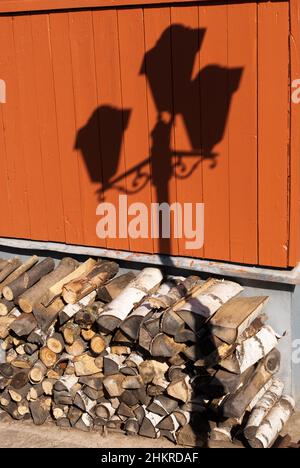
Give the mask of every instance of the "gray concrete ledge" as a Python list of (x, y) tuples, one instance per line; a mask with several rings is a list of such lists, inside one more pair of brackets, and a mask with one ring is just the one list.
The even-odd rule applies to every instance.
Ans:
[(300, 284), (300, 262), (293, 270), (283, 270), (271, 268), (265, 268), (250, 266), (244, 266), (239, 264), (227, 263), (192, 258), (163, 255), (138, 253), (85, 246), (72, 245), (61, 243), (36, 241), (8, 238), (1, 237), (0, 240), (0, 246), (19, 249), (54, 251), (66, 254), (85, 255), (110, 258), (128, 262), (134, 262), (142, 264), (148, 264), (165, 267), (172, 267), (215, 275), (239, 278), (291, 285), (296, 285)]

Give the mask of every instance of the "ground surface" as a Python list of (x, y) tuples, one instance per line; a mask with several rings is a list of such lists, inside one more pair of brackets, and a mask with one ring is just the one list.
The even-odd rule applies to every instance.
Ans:
[[(87, 433), (74, 429), (62, 429), (50, 424), (39, 427), (27, 422), (13, 422), (0, 423), (0, 448), (99, 448), (138, 448), (136, 447), (145, 448), (172, 448), (176, 447), (172, 443), (165, 439), (154, 440), (141, 437), (130, 437), (120, 434), (109, 434), (105, 439), (98, 433)], [(300, 413), (296, 413), (289, 422), (284, 431), (284, 434), (289, 433), (292, 437), (294, 442), (300, 441)]]

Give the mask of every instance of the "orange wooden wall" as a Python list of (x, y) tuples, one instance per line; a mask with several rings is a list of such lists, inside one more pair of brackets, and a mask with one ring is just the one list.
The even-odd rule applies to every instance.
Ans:
[[(281, 267), (294, 266), (300, 259), (299, 239), (300, 225), (299, 215), (300, 105), (291, 104), (290, 81), (300, 77), (299, 1), (206, 4), (164, 1), (122, 2), (133, 7), (112, 8), (110, 1), (76, 0), (72, 10), (54, 11), (49, 8), (70, 8), (70, 2), (61, 0), (60, 4), (38, 0), (2, 0), (0, 6), (0, 79), (5, 80), (7, 88), (7, 103), (0, 105), (0, 236), (52, 241), (153, 253), (157, 252), (257, 265)], [(154, 201), (205, 202), (205, 242), (202, 250), (185, 251), (184, 240), (174, 239), (160, 243), (150, 239), (99, 240), (96, 235), (96, 207), (101, 199), (116, 203), (119, 195), (128, 192), (129, 202), (142, 201), (148, 205)], [(83, 6), (104, 8), (75, 9)], [(22, 7), (31, 11), (19, 14)]]

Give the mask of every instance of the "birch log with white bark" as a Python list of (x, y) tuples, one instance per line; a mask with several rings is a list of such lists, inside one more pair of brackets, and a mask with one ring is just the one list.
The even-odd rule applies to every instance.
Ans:
[(229, 371), (237, 374), (241, 374), (264, 357), (277, 346), (278, 340), (278, 336), (270, 325), (266, 325), (254, 336), (246, 340), (238, 346), (232, 355), (220, 363), (221, 367)]
[(256, 434), (259, 427), (268, 413), (278, 401), (281, 397), (283, 393), (284, 388), (284, 384), (278, 379), (274, 379), (270, 388), (264, 395), (254, 408), (247, 422), (244, 432), (245, 437), (249, 440), (253, 440)]
[(141, 300), (159, 286), (163, 278), (161, 271), (155, 268), (145, 268), (121, 293), (118, 297), (105, 307), (97, 321), (99, 328), (107, 333), (114, 331), (129, 314), (136, 304), (140, 303)]
[(293, 413), (295, 406), (295, 402), (292, 397), (288, 396), (283, 396), (273, 407), (267, 415), (257, 431), (254, 439), (249, 441), (252, 448), (268, 448), (272, 446), (279, 434), (282, 429)]

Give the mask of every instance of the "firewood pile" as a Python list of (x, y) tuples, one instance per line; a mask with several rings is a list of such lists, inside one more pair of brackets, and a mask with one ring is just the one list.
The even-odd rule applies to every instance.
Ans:
[(41, 261), (34, 255), (23, 264), (16, 258), (0, 262), (0, 420), (8, 415), (17, 420), (32, 419), (35, 424), (40, 425), (53, 418), (60, 427), (74, 427), (85, 431), (99, 430), (104, 434), (110, 430), (120, 430), (129, 435), (137, 434), (151, 438), (166, 437), (175, 443), (186, 445), (205, 445), (210, 441), (239, 441), (254, 448), (272, 446), (293, 412), (295, 404), (292, 398), (284, 393), (284, 385), (276, 377), (280, 364), (280, 354), (276, 348), (280, 338), (268, 324), (263, 309), (269, 297), (247, 297), (240, 294), (244, 289), (233, 281), (214, 279), (203, 280), (197, 276), (181, 277), (164, 277), (158, 268), (145, 268), (139, 273), (120, 274), (118, 265), (113, 261), (89, 259), (82, 264), (71, 258), (63, 258), (58, 265), (50, 258)]

